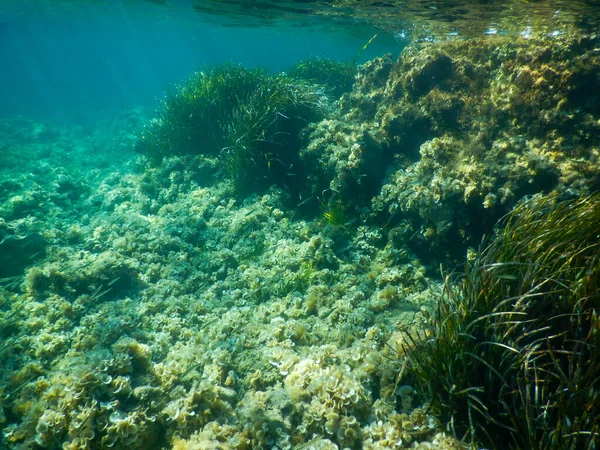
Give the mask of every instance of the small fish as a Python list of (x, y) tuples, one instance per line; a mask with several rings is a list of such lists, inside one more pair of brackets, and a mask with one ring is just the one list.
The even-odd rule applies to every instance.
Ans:
[(310, 201), (314, 198), (314, 196), (310, 196), (308, 197), (300, 202), (301, 203), (297, 204), (297, 207), (303, 206), (304, 205)]
[(111, 286), (119, 280), (120, 280), (121, 276), (119, 276), (108, 283), (108, 286)]
[(108, 288), (104, 290), (102, 290), (103, 286), (99, 286), (90, 296), (90, 298), (94, 300), (98, 300), (112, 290), (112, 288)]

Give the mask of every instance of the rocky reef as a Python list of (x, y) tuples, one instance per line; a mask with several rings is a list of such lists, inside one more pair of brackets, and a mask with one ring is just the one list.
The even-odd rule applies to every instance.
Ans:
[[(501, 38), (414, 44), (395, 61), (388, 55), (359, 66), (353, 87), (293, 137), (302, 179), (292, 190), (278, 178), (241, 193), (239, 179), (224, 166), (221, 152), (170, 152), (160, 146), (160, 162), (135, 152), (139, 137), (159, 128), (141, 111), (127, 113), (97, 129), (49, 127), (20, 118), (0, 122), (0, 249), (27, 248), (24, 259), (12, 268), (0, 256), (0, 421), (2, 445), (8, 448), (115, 449), (402, 449), (466, 449), (429, 406), (431, 394), (403, 370), (411, 330), (424, 330), (444, 289), (438, 270), (440, 262), (450, 267), (474, 256), (483, 235), (493, 234), (496, 222), (525, 196), (551, 194), (562, 200), (584, 196), (599, 188), (598, 38), (557, 36), (515, 40)], [(260, 173), (269, 174), (270, 166), (261, 162)]]
[(372, 61), (359, 68), (353, 92), (343, 97), (337, 115), (310, 127), (310, 143), (303, 150), (303, 157), (312, 163), (311, 186), (315, 196), (327, 192), (327, 201), (340, 202), (356, 214), (364, 210), (375, 223), (383, 224), (393, 232), (407, 233), (411, 247), (423, 261), (436, 268), (441, 262), (463, 257), (467, 246), (477, 246), (483, 235), (491, 233), (494, 224), (523, 197), (541, 192), (558, 192), (566, 198), (583, 195), (599, 188), (597, 143), (600, 136), (598, 74), (598, 38), (590, 37), (499, 38), (480, 40), (422, 44), (407, 48), (395, 62), (389, 55)]

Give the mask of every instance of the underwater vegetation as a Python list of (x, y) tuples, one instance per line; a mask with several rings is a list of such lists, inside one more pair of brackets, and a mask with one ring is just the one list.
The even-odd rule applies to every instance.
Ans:
[[(382, 358), (386, 336), (394, 332), (398, 321), (411, 320), (421, 303), (431, 297), (419, 263), (389, 264), (391, 247), (382, 250), (380, 230), (363, 227), (334, 243), (320, 220), (295, 219), (285, 192), (275, 186), (239, 201), (232, 179), (196, 177), (206, 168), (189, 164), (194, 158), (165, 157), (161, 166), (141, 165), (132, 148), (122, 166), (90, 172), (73, 170), (69, 179), (76, 185), (87, 181), (93, 189), (70, 204), (54, 194), (64, 152), (54, 139), (43, 140), (48, 170), (28, 173), (32, 183), (11, 187), (9, 200), (35, 189), (43, 200), (36, 211), (52, 212), (39, 221), (10, 215), (11, 234), (41, 233), (49, 243), (45, 259), (31, 261), (21, 276), (0, 280), (0, 407), (1, 445), (7, 448), (117, 449), (294, 448), (309, 444), (316, 448), (383, 448), (401, 440), (405, 446), (460, 448), (458, 441), (444, 433), (439, 423), (405, 395), (402, 409), (397, 404), (394, 361)], [(103, 157), (126, 137), (109, 129), (97, 141), (62, 130), (74, 147), (72, 163), (86, 164), (88, 155), (99, 155), (96, 145), (106, 146)], [(35, 154), (35, 143), (23, 144), (17, 137), (27, 123), (16, 126), (10, 151)], [(7, 180), (23, 179), (17, 169)], [(137, 162), (138, 171), (126, 170)]]
[(335, 61), (327, 58), (319, 57), (314, 57), (302, 61), (297, 64), (288, 70), (288, 75), (294, 78), (302, 79), (314, 84), (325, 86), (332, 98), (338, 98), (345, 93), (351, 91), (354, 81), (356, 69), (354, 62), (349, 62)]
[(467, 266), (463, 276), (449, 279), (444, 296), (427, 328), (412, 335), (412, 348), (407, 351), (407, 369), (431, 399), (431, 407), (455, 428), (457, 433), (491, 448), (546, 449), (593, 449), (600, 441), (600, 284), (600, 193), (572, 201), (559, 201), (557, 196), (537, 197), (522, 203), (500, 224), (495, 237)]
[[(474, 441), (492, 446), (505, 437), (514, 448), (587, 448), (596, 440), (598, 408), (598, 229), (600, 210), (599, 119), (600, 90), (593, 88), (600, 66), (597, 37), (543, 37), (414, 43), (396, 59), (386, 55), (357, 67), (351, 89), (334, 102), (327, 84), (346, 70), (311, 61), (292, 76), (228, 65), (197, 73), (166, 96), (154, 120), (141, 110), (125, 113), (105, 127), (92, 130), (44, 126), (23, 118), (0, 121), (0, 251), (23, 253), (20, 259), (0, 258), (0, 447), (15, 449), (302, 449), (465, 449)], [(451, 278), (445, 289), (437, 269), (462, 263), (469, 257), (465, 275)], [(484, 250), (473, 250), (494, 228)]]
[(293, 77), (302, 79), (316, 84), (325, 86), (328, 90), (331, 96), (337, 99), (343, 94), (352, 90), (356, 73), (357, 62), (360, 57), (376, 38), (377, 34), (371, 37), (355, 55), (351, 61), (337, 61), (321, 57), (312, 57), (305, 60), (301, 61), (289, 70), (289, 75)]
[(218, 157), (225, 173), (235, 181), (245, 193), (253, 185), (283, 184), (291, 178), (302, 176), (298, 155), (301, 145), (299, 133), (308, 123), (321, 119), (327, 106), (327, 99), (321, 86), (282, 74), (272, 76), (259, 69), (246, 69), (239, 65), (227, 64), (202, 72), (198, 72), (168, 95), (162, 103), (158, 118), (154, 119), (143, 132), (137, 149), (157, 161), (166, 156), (195, 154)]

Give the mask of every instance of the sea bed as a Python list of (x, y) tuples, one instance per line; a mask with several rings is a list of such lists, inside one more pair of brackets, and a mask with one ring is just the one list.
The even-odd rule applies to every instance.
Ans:
[(407, 331), (426, 321), (443, 289), (439, 266), (451, 271), (475, 249), (497, 220), (527, 194), (557, 192), (569, 199), (598, 189), (599, 99), (597, 38), (541, 37), (518, 40), (495, 39), (417, 44), (406, 49), (397, 61), (387, 55), (360, 66), (352, 92), (344, 95), (327, 118), (307, 127), (301, 158), (308, 168), (306, 197), (320, 201), (325, 213), (340, 206), (346, 219), (341, 223), (303, 213), (298, 200), (278, 186), (240, 196), (233, 181), (222, 176), (218, 158), (198, 155), (170, 157), (153, 166), (132, 149), (149, 114), (134, 110), (94, 129), (56, 127), (20, 118), (0, 121), (0, 249), (20, 255), (16, 265), (0, 256), (0, 422), (3, 444), (10, 448), (174, 448), (178, 449), (249, 448), (463, 448), (426, 409), (427, 400), (411, 389), (411, 379), (399, 379)]

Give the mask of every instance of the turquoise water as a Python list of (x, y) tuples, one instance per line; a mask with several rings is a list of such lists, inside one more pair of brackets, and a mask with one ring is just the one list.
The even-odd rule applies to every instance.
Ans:
[(600, 10), (593, 1), (481, 2), (364, 1), (56, 1), (32, 0), (0, 3), (0, 449), (188, 449), (592, 449), (600, 447), (600, 352), (600, 195)]
[[(273, 71), (282, 71), (303, 58), (318, 56), (339, 60), (349, 60), (377, 30), (373, 26), (330, 22), (317, 18), (288, 27), (287, 23), (238, 27), (230, 26), (226, 19), (203, 17), (186, 4), (160, 5), (141, 2), (109, 5), (94, 2), (71, 5), (32, 4), (31, 9), (21, 6), (2, 6), (0, 52), (3, 68), (3, 82), (0, 87), (0, 116), (22, 114), (41, 119), (75, 123), (85, 123), (115, 114), (122, 110), (142, 106), (152, 108), (169, 86), (181, 82), (196, 70), (232, 61), (250, 67), (263, 67)], [(398, 53), (404, 44), (382, 35), (362, 60), (388, 51)]]

